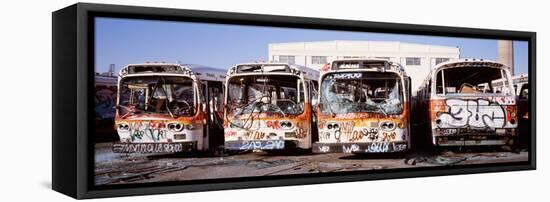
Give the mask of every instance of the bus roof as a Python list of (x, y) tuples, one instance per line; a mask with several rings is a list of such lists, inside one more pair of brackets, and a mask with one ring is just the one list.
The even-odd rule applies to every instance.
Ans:
[(182, 64), (185, 66), (190, 68), (200, 80), (217, 81), (225, 82), (226, 75), (226, 71), (224, 70), (211, 67), (202, 65), (194, 64)]
[(227, 71), (227, 75), (231, 75), (245, 73), (267, 73), (271, 72), (296, 73), (298, 72), (303, 74), (305, 79), (312, 80), (317, 80), (319, 76), (319, 71), (308, 67), (294, 64), (280, 63), (258, 62), (260, 63), (245, 63), (237, 64), (232, 67)]
[(320, 70), (324, 73), (337, 71), (342, 70), (351, 70), (355, 69), (362, 70), (389, 71), (388, 70), (396, 73), (406, 77), (406, 73), (403, 67), (398, 63), (393, 62), (388, 59), (378, 58), (352, 58), (348, 59), (341, 59), (333, 60), (332, 63), (328, 64)]
[(156, 62), (152, 63), (143, 63), (129, 64), (121, 69), (118, 76), (123, 76), (133, 74), (188, 74), (188, 76), (192, 75), (192, 72), (190, 68), (179, 64), (171, 63)]
[(435, 70), (447, 68), (468, 67), (473, 67), (471, 66), (478, 67), (484, 67), (505, 68), (505, 69), (509, 68), (505, 65), (501, 63), (494, 61), (484, 59), (466, 58), (467, 59), (462, 59), (451, 61), (444, 62), (437, 65), (432, 69)]

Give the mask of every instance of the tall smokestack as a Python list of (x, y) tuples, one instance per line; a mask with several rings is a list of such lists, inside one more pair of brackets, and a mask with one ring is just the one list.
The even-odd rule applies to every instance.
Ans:
[(109, 76), (113, 76), (114, 74), (115, 68), (115, 64), (110, 64), (109, 67), (109, 72), (108, 70)]
[(514, 56), (513, 46), (513, 42), (510, 40), (498, 40), (498, 62), (502, 63), (510, 67), (510, 71), (513, 76), (514, 74), (514, 61), (513, 54)]

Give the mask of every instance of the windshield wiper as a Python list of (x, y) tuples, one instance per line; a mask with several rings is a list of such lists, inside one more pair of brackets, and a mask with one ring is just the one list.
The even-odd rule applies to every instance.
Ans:
[(387, 112), (379, 105), (377, 104), (371, 106), (376, 106), (378, 110), (379, 111), (380, 111), (386, 116), (388, 116)]

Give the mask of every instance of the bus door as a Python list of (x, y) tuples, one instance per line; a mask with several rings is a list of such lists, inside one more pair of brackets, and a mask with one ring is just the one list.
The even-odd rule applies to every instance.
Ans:
[(223, 114), (223, 101), (224, 97), (223, 90), (223, 83), (219, 81), (205, 81), (205, 88), (206, 112), (207, 116), (206, 125), (206, 131), (208, 135), (208, 140), (210, 147), (211, 151), (218, 151), (222, 145), (224, 145)]
[(318, 124), (317, 118), (318, 120), (317, 113), (317, 107), (319, 102), (318, 97), (318, 85), (317, 81), (310, 80), (308, 83), (309, 90), (309, 94), (312, 112), (311, 127), (311, 141), (314, 142), (318, 141), (318, 131), (317, 122)]

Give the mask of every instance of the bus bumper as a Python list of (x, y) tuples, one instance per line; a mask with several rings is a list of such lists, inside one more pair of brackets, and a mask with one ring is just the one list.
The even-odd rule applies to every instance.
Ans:
[(401, 152), (405, 151), (409, 149), (409, 145), (407, 141), (393, 141), (389, 142), (368, 142), (346, 143), (325, 143), (317, 142), (313, 143), (312, 151), (315, 153), (386, 153)]
[(513, 136), (437, 136), (434, 141), (436, 146), (492, 146), (505, 145), (509, 145), (513, 144)]
[(297, 143), (297, 141), (287, 140), (237, 140), (235, 141), (226, 141), (224, 145), (225, 149), (232, 150), (283, 150), (289, 147), (294, 147)]
[(112, 151), (115, 153), (171, 153), (184, 152), (197, 151), (197, 141), (187, 141), (189, 142), (165, 143), (114, 143), (112, 146)]

